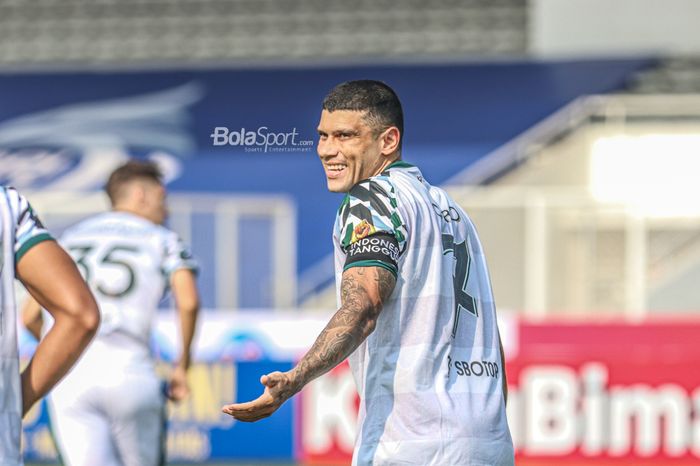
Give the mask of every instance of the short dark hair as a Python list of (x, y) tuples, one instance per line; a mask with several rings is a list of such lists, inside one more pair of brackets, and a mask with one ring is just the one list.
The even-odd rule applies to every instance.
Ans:
[(134, 180), (143, 179), (162, 184), (162, 173), (156, 164), (149, 161), (131, 160), (114, 170), (111, 174), (105, 186), (105, 190), (113, 206), (123, 192), (123, 187), (128, 183)]
[(365, 119), (376, 134), (391, 126), (398, 127), (400, 134), (399, 151), (403, 140), (403, 112), (401, 103), (395, 91), (385, 83), (373, 80), (356, 80), (342, 83), (334, 87), (323, 100), (323, 109), (332, 112), (337, 110), (366, 111)]

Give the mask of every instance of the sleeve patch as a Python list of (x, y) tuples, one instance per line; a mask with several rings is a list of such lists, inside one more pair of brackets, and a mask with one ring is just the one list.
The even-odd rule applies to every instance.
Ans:
[(355, 243), (375, 233), (376, 233), (376, 228), (366, 219), (364, 219), (353, 228), (350, 243), (351, 244)]

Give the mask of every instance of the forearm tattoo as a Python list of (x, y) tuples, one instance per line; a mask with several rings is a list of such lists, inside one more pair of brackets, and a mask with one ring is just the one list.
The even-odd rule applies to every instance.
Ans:
[(341, 285), (341, 306), (318, 337), (312, 347), (295, 368), (294, 387), (295, 392), (299, 391), (305, 384), (335, 367), (354, 351), (373, 331), (378, 317), (383, 305), (392, 293), (396, 280), (392, 273), (380, 267), (354, 268), (354, 274), (344, 274)]

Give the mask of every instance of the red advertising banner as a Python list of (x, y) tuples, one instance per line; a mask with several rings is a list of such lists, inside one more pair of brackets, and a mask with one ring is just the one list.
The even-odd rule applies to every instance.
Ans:
[[(572, 465), (579, 464), (612, 465), (623, 464), (646, 465), (700, 465), (700, 320), (650, 321), (639, 324), (615, 322), (597, 324), (585, 323), (516, 323), (505, 332), (509, 389), (508, 417), (516, 448), (518, 465)], [(343, 365), (305, 389), (300, 402), (299, 453), (303, 461), (320, 464), (348, 464), (351, 456), (357, 416), (357, 395), (349, 368)]]

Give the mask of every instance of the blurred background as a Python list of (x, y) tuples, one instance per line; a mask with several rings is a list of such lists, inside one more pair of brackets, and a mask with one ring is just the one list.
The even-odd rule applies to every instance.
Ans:
[[(316, 128), (324, 95), (338, 82), (364, 78), (384, 80), (400, 94), (406, 118), (403, 158), (420, 167), (430, 183), (445, 187), (473, 218), (488, 256), (508, 361), (510, 423), (521, 465), (699, 464), (700, 458), (700, 219), (700, 2), (691, 0), (0, 0), (0, 181), (25, 191), (49, 228), (57, 235), (77, 220), (107, 208), (101, 189), (110, 171), (130, 157), (155, 159), (165, 171), (170, 195), (170, 226), (191, 245), (202, 266), (199, 282), (205, 307), (191, 379), (193, 397), (171, 410), (168, 450), (170, 463), (221, 464), (348, 464), (353, 442), (356, 395), (348, 367), (342, 366), (310, 386), (272, 418), (253, 425), (237, 424), (219, 414), (220, 405), (257, 396), (259, 374), (288, 369), (310, 344), (335, 308), (331, 231), (340, 196), (327, 192), (316, 150)], [(28, 416), (24, 437), (26, 456), (30, 462), (52, 462), (56, 456), (41, 405)], [(176, 328), (166, 299), (154, 339), (154, 349), (164, 364), (176, 354)], [(21, 342), (23, 358), (30, 356), (35, 343), (25, 332)]]

